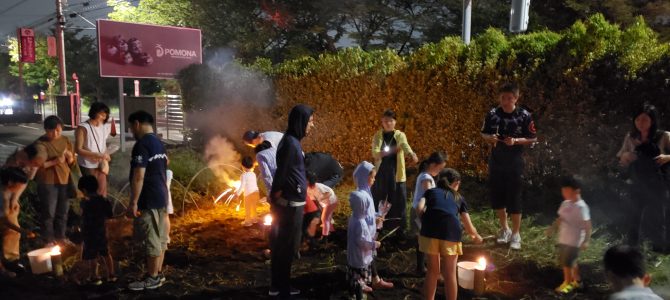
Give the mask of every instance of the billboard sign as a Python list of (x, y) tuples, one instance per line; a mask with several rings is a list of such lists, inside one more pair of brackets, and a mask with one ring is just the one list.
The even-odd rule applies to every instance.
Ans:
[(130, 23), (105, 20), (98, 20), (97, 24), (100, 73), (101, 77), (155, 78), (160, 79), (168, 79), (175, 78), (179, 71), (192, 64), (202, 64), (202, 54), (201, 31), (198, 29)]

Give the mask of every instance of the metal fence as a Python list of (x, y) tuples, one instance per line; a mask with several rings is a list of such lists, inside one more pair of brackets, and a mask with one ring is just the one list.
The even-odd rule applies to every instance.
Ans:
[(184, 125), (185, 115), (183, 109), (181, 95), (165, 95), (156, 97), (156, 107), (157, 111), (156, 116), (156, 123), (158, 134), (164, 139), (179, 142), (184, 142)]

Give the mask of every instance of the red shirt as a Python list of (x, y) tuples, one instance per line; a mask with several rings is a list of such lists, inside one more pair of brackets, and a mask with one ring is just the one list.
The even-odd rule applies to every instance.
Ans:
[(307, 195), (305, 204), (304, 213), (305, 214), (312, 213), (318, 211), (318, 208), (315, 201), (313, 201), (311, 197), (308, 195)]

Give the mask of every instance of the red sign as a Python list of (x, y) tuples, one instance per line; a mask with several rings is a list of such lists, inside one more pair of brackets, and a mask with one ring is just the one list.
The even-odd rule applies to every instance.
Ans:
[(175, 78), (179, 71), (192, 64), (202, 64), (202, 54), (201, 31), (197, 29), (178, 27), (150, 25), (120, 22), (105, 20), (97, 20), (100, 77), (160, 78)]
[(56, 40), (54, 36), (48, 36), (47, 39), (47, 55), (51, 57), (56, 57), (57, 55), (57, 45)]
[(22, 62), (35, 63), (35, 38), (33, 29), (27, 28), (20, 28), (18, 32), (19, 32), (19, 39), (20, 43), (19, 47), (20, 55), (20, 61)]

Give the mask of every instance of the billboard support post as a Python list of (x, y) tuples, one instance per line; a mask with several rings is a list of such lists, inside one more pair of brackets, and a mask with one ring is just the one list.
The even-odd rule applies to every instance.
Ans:
[(123, 90), (123, 77), (119, 77), (118, 80), (119, 105), (119, 111), (120, 133), (121, 131), (120, 138), (120, 148), (121, 152), (125, 152), (125, 145), (126, 143), (125, 138), (126, 130), (125, 126), (126, 126), (124, 118), (125, 114), (125, 110)]

